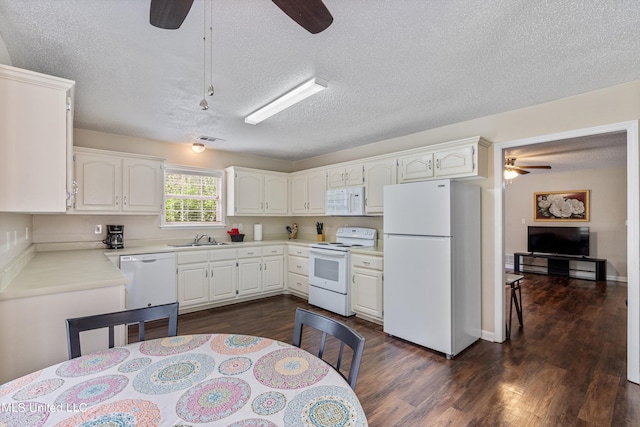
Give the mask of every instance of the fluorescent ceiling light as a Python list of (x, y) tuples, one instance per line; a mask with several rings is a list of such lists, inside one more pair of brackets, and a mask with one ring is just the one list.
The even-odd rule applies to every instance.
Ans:
[(244, 121), (246, 123), (254, 125), (309, 97), (322, 90), (326, 89), (328, 81), (314, 77), (286, 93), (273, 101), (247, 116)]

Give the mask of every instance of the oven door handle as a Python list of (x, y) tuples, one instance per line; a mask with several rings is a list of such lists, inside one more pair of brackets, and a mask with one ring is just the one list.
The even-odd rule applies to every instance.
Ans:
[(318, 256), (322, 256), (334, 258), (345, 258), (348, 252), (330, 250), (316, 249), (313, 248), (309, 250), (309, 255), (313, 254)]

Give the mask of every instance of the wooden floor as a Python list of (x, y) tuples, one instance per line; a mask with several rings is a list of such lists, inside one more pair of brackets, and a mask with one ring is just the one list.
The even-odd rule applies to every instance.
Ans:
[[(524, 327), (520, 328), (514, 312), (512, 338), (503, 345), (480, 340), (450, 361), (443, 355), (389, 336), (382, 331), (382, 327), (363, 320), (332, 315), (357, 329), (367, 339), (356, 391), (371, 426), (500, 426), (640, 426), (640, 386), (626, 381), (626, 285), (622, 283), (565, 279), (530, 274), (522, 281), (524, 312)], [(330, 315), (294, 296), (279, 296), (258, 301), (182, 315), (179, 319), (179, 334), (206, 333), (212, 332), (246, 334), (268, 337), (291, 343), (295, 307), (304, 307)], [(147, 338), (164, 332), (149, 328)]]

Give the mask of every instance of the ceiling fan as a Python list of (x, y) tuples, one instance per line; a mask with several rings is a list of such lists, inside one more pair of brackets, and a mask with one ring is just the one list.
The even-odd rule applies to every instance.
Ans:
[(505, 179), (511, 179), (518, 175), (521, 175), (530, 173), (527, 169), (551, 169), (551, 166), (547, 165), (525, 166), (515, 166), (516, 157), (506, 157), (505, 160)]
[[(281, 10), (297, 23), (308, 31), (313, 34), (319, 33), (329, 27), (333, 21), (333, 17), (321, 0), (272, 0)], [(150, 15), (150, 23), (157, 27), (165, 29), (175, 29), (179, 28), (185, 19), (193, 3), (193, 0), (151, 0)]]

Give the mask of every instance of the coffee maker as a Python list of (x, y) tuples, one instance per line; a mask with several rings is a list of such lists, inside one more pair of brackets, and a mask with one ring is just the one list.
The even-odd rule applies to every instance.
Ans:
[(123, 242), (123, 233), (124, 225), (106, 225), (107, 229), (107, 235), (105, 240), (102, 242), (107, 245), (109, 249), (119, 249), (124, 247)]

